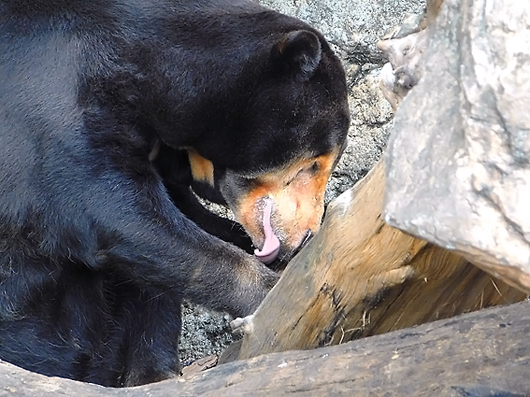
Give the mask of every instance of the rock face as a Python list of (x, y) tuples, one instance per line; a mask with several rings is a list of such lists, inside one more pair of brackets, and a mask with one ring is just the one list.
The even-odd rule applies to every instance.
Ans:
[(376, 57), (381, 59), (381, 54), (376, 51), (375, 45), (380, 38), (396, 25), (400, 25), (405, 15), (409, 13), (421, 13), (425, 5), (425, 0), (382, 0), (378, 1), (364, 0), (353, 1), (344, 0), (259, 0), (261, 4), (289, 15), (295, 16), (307, 22), (322, 32), (329, 42), (335, 45), (348, 56), (353, 57), (358, 53), (360, 60), (367, 57)]
[(385, 160), (387, 183), (385, 206), (385, 220), (391, 225), (446, 248), (462, 252), (473, 263), (526, 291), (530, 290), (530, 3), (513, 0), (479, 0), (466, 2), (446, 0), (436, 21), (425, 56), (423, 76), (418, 85), (413, 88), (399, 107)]
[[(330, 42), (343, 61), (350, 89), (349, 98), (352, 119), (348, 139), (348, 146), (330, 180), (326, 193), (327, 203), (352, 186), (370, 170), (383, 153), (392, 124), (393, 114), (392, 108), (382, 94), (379, 85), (381, 69), (386, 60), (376, 46), (377, 41), (391, 28), (402, 23), (408, 14), (422, 14), (426, 0), (381, 0), (376, 2), (369, 0), (350, 1), (346, 0), (260, 0), (261, 4), (284, 13), (300, 18), (321, 31)], [(181, 362), (187, 363), (197, 358), (219, 353), (232, 341), (231, 332), (226, 319), (220, 314), (206, 311), (193, 305), (185, 306), (183, 314), (183, 332), (180, 345)], [(225, 209), (213, 207), (215, 211), (227, 217), (231, 216)], [(218, 324), (218, 333), (214, 324)]]

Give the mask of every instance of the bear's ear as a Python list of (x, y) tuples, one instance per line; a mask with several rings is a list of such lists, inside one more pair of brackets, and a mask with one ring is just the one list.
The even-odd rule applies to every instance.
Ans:
[(287, 34), (277, 43), (274, 46), (272, 50), (273, 59), (280, 64), (282, 70), (288, 70), (301, 80), (305, 81), (310, 79), (320, 63), (321, 57), (321, 46), (319, 38), (313, 32), (301, 30), (302, 31), (294, 31)]

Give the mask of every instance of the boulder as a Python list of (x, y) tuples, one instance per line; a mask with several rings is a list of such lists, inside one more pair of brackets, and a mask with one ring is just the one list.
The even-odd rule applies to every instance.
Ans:
[(498, 0), (465, 2), (446, 0), (436, 20), (424, 55), (422, 76), (418, 83), (408, 94), (397, 111), (386, 155), (386, 188), (384, 208), (384, 218), (387, 223), (417, 237), (461, 253), (474, 264), (526, 292), (530, 292), (530, 113), (527, 108), (530, 101), (530, 3), (513, 0)]

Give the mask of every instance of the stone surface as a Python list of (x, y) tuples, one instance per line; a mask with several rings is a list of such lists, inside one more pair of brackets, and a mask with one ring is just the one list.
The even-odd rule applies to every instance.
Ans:
[(517, 286), (530, 292), (530, 110), (530, 3), (513, 0), (478, 0), (471, 2), (446, 0), (438, 17), (428, 49), (425, 54), (425, 70), (419, 84), (410, 91), (398, 110), (386, 157), (387, 169), (387, 191), (385, 209), (385, 221), (409, 233), (447, 248), (464, 252), (473, 263)]
[(201, 306), (192, 304), (188, 302), (184, 302), (182, 310), (182, 327), (181, 342), (179, 346), (179, 353), (181, 362), (183, 366), (191, 364), (195, 360), (214, 354), (218, 354), (238, 338), (232, 334), (230, 327), (230, 315), (205, 309)]
[[(328, 41), (353, 58), (358, 54), (358, 58), (376, 57), (380, 59), (381, 55), (374, 44), (393, 27), (401, 24), (405, 15), (409, 13), (421, 13), (425, 5), (425, 0), (359, 0), (355, 1), (347, 0), (260, 0), (261, 4), (289, 15), (293, 15), (307, 22), (322, 32)], [(358, 61), (355, 63), (365, 63), (365, 61)]]

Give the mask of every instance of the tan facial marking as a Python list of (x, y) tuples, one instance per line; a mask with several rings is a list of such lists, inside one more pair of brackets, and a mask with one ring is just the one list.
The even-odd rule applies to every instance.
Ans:
[(197, 181), (201, 181), (209, 183), (212, 186), (214, 186), (214, 168), (212, 162), (206, 159), (201, 156), (193, 149), (188, 149), (188, 155), (193, 179)]
[(315, 232), (319, 229), (324, 209), (324, 194), (326, 185), (332, 171), (338, 152), (337, 151), (311, 159), (301, 159), (281, 169), (268, 173), (256, 178), (256, 187), (240, 200), (236, 211), (236, 217), (258, 244), (263, 238), (263, 227), (260, 203), (264, 197), (271, 197), (273, 201), (272, 227), (282, 242), (290, 249), (295, 249), (300, 245), (308, 230)]

